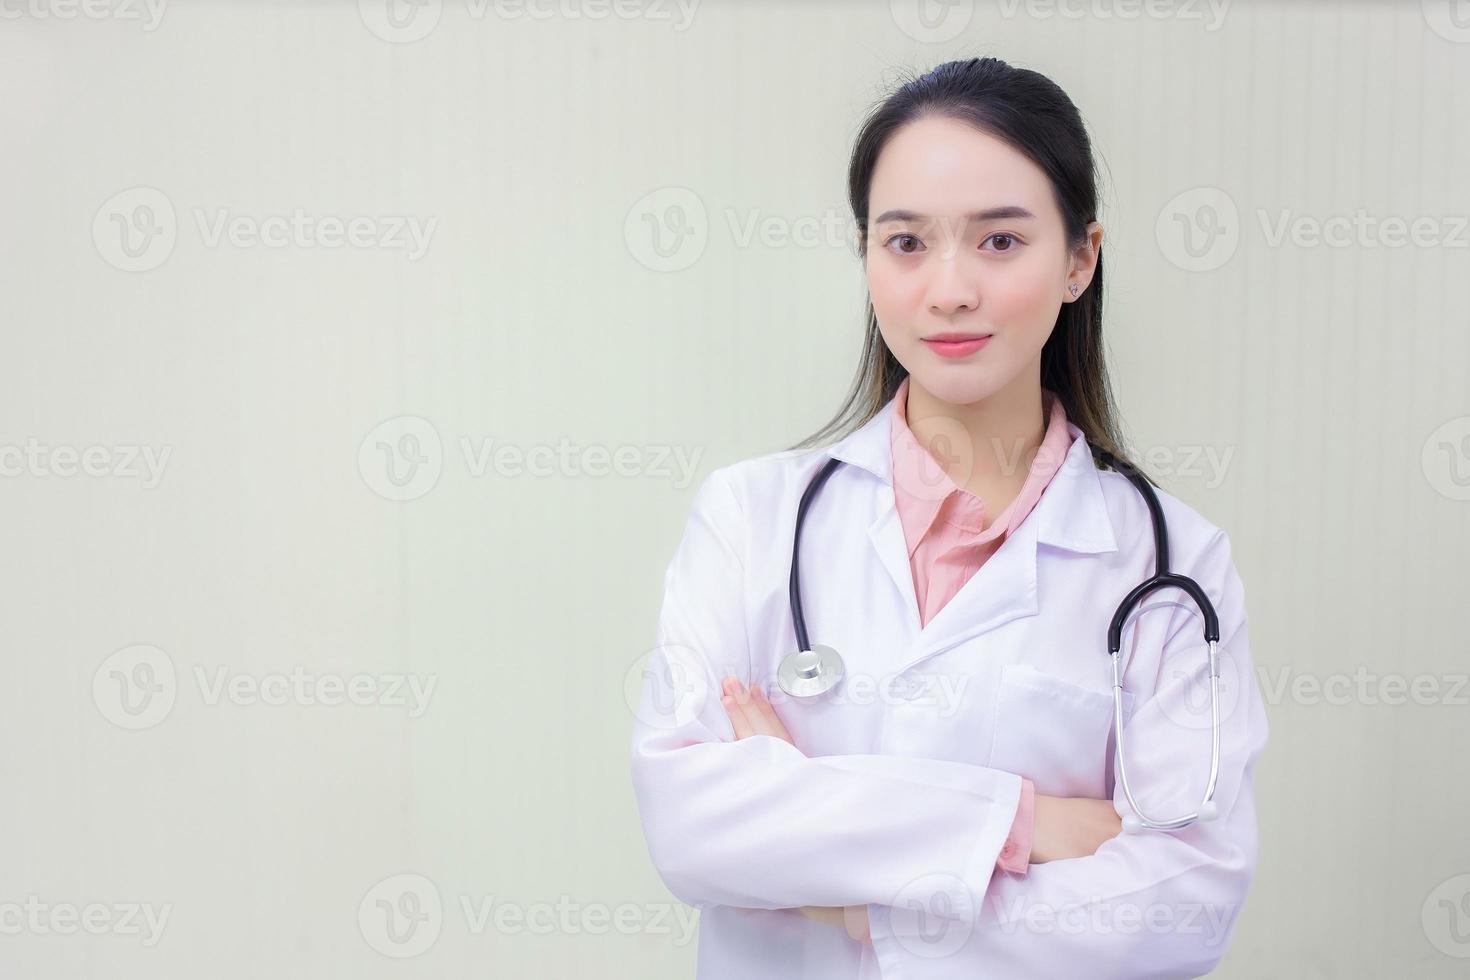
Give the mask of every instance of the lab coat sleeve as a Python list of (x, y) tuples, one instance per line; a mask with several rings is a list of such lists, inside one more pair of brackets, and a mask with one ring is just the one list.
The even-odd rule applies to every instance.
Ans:
[[(1083, 974), (1096, 979), (1196, 977), (1212, 971), (1223, 955), (1250, 886), (1258, 851), (1252, 775), (1269, 730), (1250, 658), (1243, 590), (1224, 534), (1217, 531), (1193, 575), (1216, 605), (1221, 630), (1222, 718), (1221, 759), (1216, 794), (1219, 818), (1172, 832), (1123, 833), (1103, 844), (1093, 856), (1033, 865), (1026, 877), (996, 875), (983, 896), (973, 896), (980, 912), (974, 921), (960, 922), (925, 914), (917, 904), (868, 907), (873, 941), (884, 979), (909, 978), (1050, 977)], [(1135, 796), (1146, 813), (1167, 819), (1197, 809), (1209, 771), (1210, 743), (1207, 659), (1199, 615), (1188, 598), (1181, 598), (1162, 644), (1155, 637), (1153, 651), (1134, 645), (1123, 675), (1125, 690), (1154, 692), (1139, 703), (1125, 724), (1126, 764)], [(1119, 813), (1131, 812), (1119, 783), (1112, 794)], [(967, 885), (951, 883), (962, 894)]]
[(984, 892), (1017, 812), (1022, 778), (1006, 771), (928, 760), (869, 755), (809, 757), (787, 742), (764, 734), (737, 740), (720, 698), (723, 676), (751, 679), (751, 660), (745, 624), (745, 520), (724, 470), (716, 470), (698, 487), (683, 536), (666, 571), (655, 646), (643, 668), (630, 752), (633, 787), (650, 856), (664, 883), (677, 898), (695, 907), (710, 904), (764, 909), (856, 905), (915, 897), (927, 902), (942, 901), (948, 877), (957, 877), (978, 895)]

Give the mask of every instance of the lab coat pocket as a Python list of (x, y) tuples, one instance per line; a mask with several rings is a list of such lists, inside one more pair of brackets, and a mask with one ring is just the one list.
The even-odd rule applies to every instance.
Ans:
[[(1067, 797), (1110, 798), (1109, 783), (1113, 702), (1112, 693), (1094, 690), (1025, 665), (1013, 664), (1002, 668), (995, 714), (990, 766), (1032, 779), (1037, 793)], [(1124, 721), (1131, 715), (1132, 695), (1124, 692)]]

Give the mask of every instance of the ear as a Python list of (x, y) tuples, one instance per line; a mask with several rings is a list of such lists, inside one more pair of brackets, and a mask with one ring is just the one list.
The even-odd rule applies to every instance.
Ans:
[[(1103, 237), (1103, 230), (1100, 222), (1092, 221), (1086, 228), (1084, 241), (1072, 252), (1065, 284), (1063, 302), (1070, 302), (1082, 295), (1091, 283), (1097, 264)], [(1070, 287), (1075, 284), (1078, 288), (1076, 297), (1072, 296)]]

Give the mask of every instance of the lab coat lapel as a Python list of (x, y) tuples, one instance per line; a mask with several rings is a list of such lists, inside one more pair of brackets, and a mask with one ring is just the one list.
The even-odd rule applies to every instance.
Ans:
[(910, 632), (917, 633), (920, 629), (917, 597), (901, 520), (892, 499), (892, 484), (885, 484), (880, 493), (888, 498), (888, 503), (868, 530), (868, 536), (878, 558), (904, 599), (904, 607), (909, 619), (907, 626)]
[(1079, 553), (1114, 552), (1117, 547), (1097, 469), (1081, 429), (1069, 421), (1068, 427), (1074, 438), (1066, 458), (1029, 515), (926, 626), (919, 628), (917, 603), (906, 544), (894, 501), (889, 436), (894, 404), (892, 398), (875, 417), (828, 449), (828, 454), (879, 477), (873, 484), (875, 516), (867, 531), (876, 556), (905, 601), (916, 640), (901, 654), (897, 669), (903, 670), (972, 638), (1020, 618), (1037, 615), (1039, 606), (1037, 563), (1039, 547), (1049, 547)]
[(1038, 611), (1037, 580), (1037, 523), (1027, 518), (965, 583), (922, 630), (898, 669), (905, 670), (927, 658), (1019, 618), (1036, 615)]
[(867, 481), (872, 497), (871, 521), (866, 530), (875, 555), (903, 599), (903, 605), (909, 617), (908, 627), (912, 633), (919, 630), (917, 601), (901, 522), (897, 513), (892, 482), (890, 432), (896, 403), (892, 397), (873, 418), (827, 450), (828, 454), (877, 478)]
[(1042, 600), (1038, 588), (1038, 565), (1043, 548), (1091, 555), (1118, 550), (1093, 455), (1080, 428), (1069, 422), (1067, 427), (1074, 438), (1062, 465), (1048, 484), (1032, 511), (926, 627), (900, 669), (907, 669), (925, 659), (1020, 618), (1037, 615)]

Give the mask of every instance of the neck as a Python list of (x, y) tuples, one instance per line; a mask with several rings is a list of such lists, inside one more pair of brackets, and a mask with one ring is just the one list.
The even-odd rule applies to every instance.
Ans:
[(936, 461), (956, 483), (971, 489), (999, 484), (1024, 484), (1030, 466), (1044, 439), (1046, 428), (1044, 397), (1039, 380), (1023, 373), (1004, 388), (974, 403), (956, 404), (944, 401), (923, 388), (910, 375), (905, 411), (910, 428), (921, 432), (925, 420), (942, 419), (958, 423), (967, 433), (974, 453), (933, 453)]

